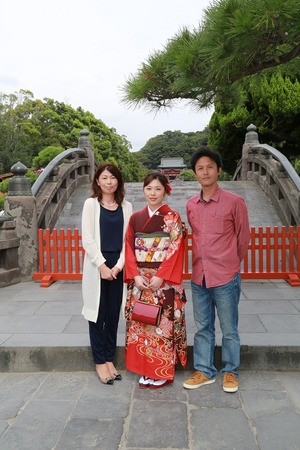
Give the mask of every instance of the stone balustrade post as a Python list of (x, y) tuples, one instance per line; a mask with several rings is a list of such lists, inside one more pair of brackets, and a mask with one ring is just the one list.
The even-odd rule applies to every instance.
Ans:
[(0, 216), (0, 288), (3, 287), (18, 283), (21, 281), (19, 264), (18, 257), (18, 249), (20, 244), (20, 240), (17, 236), (16, 227), (16, 221), (9, 215), (5, 214)]
[(12, 216), (16, 223), (16, 230), (20, 243), (18, 251), (18, 257), (21, 277), (21, 281), (31, 281), (33, 272), (37, 271), (38, 265), (38, 246), (37, 223), (37, 219), (36, 202), (35, 198), (32, 194), (30, 181), (25, 175), (28, 169), (20, 162), (18, 162), (12, 166), (11, 171), (15, 176), (9, 179), (8, 192), (4, 205), (4, 211)]
[(80, 131), (80, 136), (78, 142), (78, 147), (80, 148), (84, 148), (87, 152), (87, 154), (89, 162), (89, 177), (90, 181), (92, 181), (95, 171), (95, 158), (91, 143), (89, 136), (89, 131), (85, 129), (84, 129)]
[(242, 152), (242, 162), (241, 175), (240, 180), (242, 181), (246, 181), (247, 179), (248, 168), (247, 163), (247, 159), (249, 155), (250, 150), (253, 145), (255, 145), (259, 144), (258, 134), (257, 132), (257, 128), (255, 125), (251, 124), (247, 127), (247, 132), (245, 136), (245, 141), (243, 145)]

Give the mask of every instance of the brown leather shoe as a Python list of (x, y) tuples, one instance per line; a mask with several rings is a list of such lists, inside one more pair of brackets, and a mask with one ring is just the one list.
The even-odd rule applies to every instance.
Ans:
[(187, 389), (195, 389), (200, 387), (201, 386), (211, 384), (215, 382), (215, 378), (209, 378), (204, 375), (201, 371), (196, 371), (190, 378), (183, 383), (183, 387)]
[(236, 392), (238, 389), (238, 380), (236, 376), (232, 373), (225, 373), (223, 379), (223, 389), (225, 392), (232, 393)]

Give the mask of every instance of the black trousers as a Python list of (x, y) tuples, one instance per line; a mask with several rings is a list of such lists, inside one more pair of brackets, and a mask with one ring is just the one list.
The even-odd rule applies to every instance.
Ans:
[[(123, 292), (123, 270), (118, 274), (117, 279), (110, 281), (101, 279), (101, 289), (100, 302), (97, 323), (89, 321), (89, 331), (92, 353), (95, 364), (103, 364), (107, 362), (112, 362), (114, 358), (116, 349), (118, 325)], [(109, 253), (104, 255), (106, 259), (106, 265), (111, 268), (116, 264), (119, 254)]]

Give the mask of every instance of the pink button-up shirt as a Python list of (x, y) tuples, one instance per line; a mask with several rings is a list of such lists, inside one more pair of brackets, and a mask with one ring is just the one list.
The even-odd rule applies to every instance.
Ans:
[(189, 199), (186, 206), (188, 222), (192, 230), (193, 242), (193, 253), (192, 280), (199, 285), (202, 285), (203, 277), (205, 276), (206, 287), (214, 287), (223, 285), (231, 281), (236, 274), (240, 271), (240, 264), (246, 254), (250, 238), (250, 232), (247, 208), (243, 198), (229, 191), (222, 189), (218, 186), (208, 202), (203, 201), (201, 193)]

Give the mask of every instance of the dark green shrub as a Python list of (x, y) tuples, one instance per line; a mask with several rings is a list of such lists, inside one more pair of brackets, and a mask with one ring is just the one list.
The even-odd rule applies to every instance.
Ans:
[(232, 176), (226, 172), (224, 171), (222, 171), (218, 178), (219, 181), (228, 181), (232, 180)]
[(37, 156), (33, 158), (33, 162), (32, 164), (34, 169), (43, 168), (54, 158), (64, 150), (62, 147), (48, 146), (39, 152), (38, 156)]
[(7, 195), (0, 195), (0, 211), (4, 210), (4, 203), (6, 196)]
[(0, 183), (0, 192), (5, 193), (7, 193), (8, 189), (9, 178), (8, 180), (8, 178), (6, 179), (1, 182)]
[(185, 181), (197, 181), (196, 177), (195, 176), (193, 171), (191, 170), (183, 170), (180, 175), (180, 180)]
[(39, 176), (39, 173), (34, 172), (31, 170), (26, 173), (26, 178), (27, 176), (30, 180), (32, 186), (33, 184)]
[[(180, 175), (180, 180), (185, 181), (197, 181), (196, 176), (195, 176), (193, 171), (191, 170), (183, 170)], [(222, 171), (218, 179), (221, 181), (229, 181), (232, 179), (231, 175), (226, 172)]]

